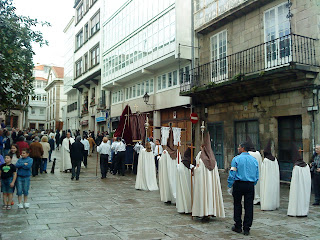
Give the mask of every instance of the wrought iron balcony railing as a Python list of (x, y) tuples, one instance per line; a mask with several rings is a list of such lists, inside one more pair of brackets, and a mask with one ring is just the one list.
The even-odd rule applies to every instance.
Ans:
[(210, 62), (197, 67), (192, 70), (183, 73), (183, 81), (180, 87), (180, 92), (186, 92), (190, 91), (195, 87), (202, 87), (208, 85), (213, 85), (228, 81), (241, 79), (245, 76), (257, 73), (262, 77), (267, 71), (294, 64), (298, 64), (310, 66), (318, 66), (316, 58), (316, 50), (315, 45), (316, 39), (311, 38), (295, 34), (289, 34), (247, 49), (227, 56), (221, 57)]

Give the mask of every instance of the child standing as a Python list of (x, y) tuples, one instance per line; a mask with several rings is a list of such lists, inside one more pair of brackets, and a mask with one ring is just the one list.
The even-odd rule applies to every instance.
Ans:
[(9, 210), (11, 209), (11, 205), (16, 177), (17, 179), (16, 167), (11, 163), (12, 159), (10, 155), (6, 155), (5, 158), (5, 163), (0, 166), (1, 186), (1, 190), (3, 193), (3, 200), (4, 204), (2, 209), (6, 209)]
[(25, 208), (29, 208), (30, 204), (27, 202), (28, 198), (28, 193), (30, 185), (30, 180), (31, 172), (33, 161), (33, 159), (29, 157), (29, 149), (23, 149), (21, 152), (21, 158), (17, 161), (16, 166), (17, 170), (18, 170), (16, 187), (17, 187), (18, 202), (18, 207), (19, 209), (23, 209), (22, 198), (22, 194), (24, 194), (24, 206)]

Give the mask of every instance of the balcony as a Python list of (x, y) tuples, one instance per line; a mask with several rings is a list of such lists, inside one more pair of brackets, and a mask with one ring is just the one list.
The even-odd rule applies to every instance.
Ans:
[(317, 40), (307, 37), (294, 34), (290, 34), (259, 45), (224, 57), (197, 67), (183, 74), (183, 82), (180, 86), (180, 96), (191, 96), (197, 101), (203, 102), (204, 93), (207, 93), (208, 102), (213, 103), (241, 100), (255, 96), (270, 94), (277, 92), (286, 91), (312, 85), (315, 78), (319, 72), (319, 65), (316, 58), (316, 49), (315, 44), (318, 44)]
[(97, 110), (102, 110), (106, 109), (106, 98), (105, 97), (102, 97), (98, 98), (98, 101)]

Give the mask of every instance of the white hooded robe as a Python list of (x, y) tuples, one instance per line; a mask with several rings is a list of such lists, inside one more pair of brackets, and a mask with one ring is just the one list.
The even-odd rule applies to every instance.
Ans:
[(69, 142), (70, 139), (70, 143), (72, 144), (74, 143), (74, 139), (70, 137), (68, 140), (68, 138), (65, 138), (62, 143), (61, 154), (60, 171), (64, 171), (70, 169), (72, 169), (71, 159), (70, 155)]
[[(254, 157), (258, 161), (259, 167), (259, 177), (261, 173), (262, 158), (261, 155), (259, 151), (251, 152), (253, 151), (248, 151), (249, 154)], [(260, 201), (260, 177), (256, 185), (255, 186), (255, 193), (254, 204), (258, 204)]]
[(190, 213), (192, 209), (191, 202), (191, 170), (185, 166), (181, 160), (181, 156), (179, 159), (180, 159), (179, 163), (177, 166), (177, 174), (176, 185), (177, 183), (176, 190), (176, 197), (177, 195), (176, 202), (176, 207), (178, 212), (181, 213)]

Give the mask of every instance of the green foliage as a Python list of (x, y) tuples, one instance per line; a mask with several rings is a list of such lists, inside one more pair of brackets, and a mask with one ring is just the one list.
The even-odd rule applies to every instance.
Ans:
[(40, 22), (36, 19), (31, 19), (30, 17), (20, 16), (15, 13), (16, 8), (12, 5), (12, 0), (0, 0), (0, 85), (0, 112), (2, 111), (6, 112), (10, 109), (25, 108), (28, 103), (28, 95), (33, 93), (33, 88), (32, 84), (33, 80), (33, 57), (34, 53), (32, 49), (32, 42), (38, 43), (41, 46), (48, 45), (48, 42), (44, 40), (41, 32), (32, 30), (35, 27), (40, 24), (43, 26), (50, 26), (49, 22)]

